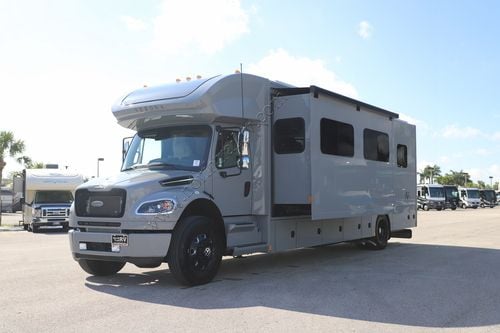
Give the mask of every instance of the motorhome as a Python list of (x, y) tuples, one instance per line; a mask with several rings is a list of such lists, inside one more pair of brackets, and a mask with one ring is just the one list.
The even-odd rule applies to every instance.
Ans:
[(36, 233), (41, 229), (56, 228), (67, 230), (68, 228), (70, 207), (74, 199), (74, 192), (77, 186), (83, 183), (83, 176), (72, 171), (53, 169), (24, 169), (22, 175), (23, 197), (21, 200), (23, 210), (23, 223), (24, 229)]
[(125, 156), (121, 172), (115, 176), (94, 179), (78, 187), (71, 213), (69, 238), (73, 257), (86, 272), (93, 275), (111, 275), (121, 270), (127, 262), (140, 267), (156, 267), (167, 261), (171, 273), (181, 284), (194, 285), (208, 283), (216, 275), (223, 255), (236, 256), (253, 253), (268, 253), (352, 241), (369, 248), (384, 249), (391, 237), (411, 237), (411, 228), (417, 226), (416, 199), (415, 126), (399, 119), (397, 114), (315, 86), (298, 88), (249, 74), (233, 74), (135, 90), (113, 105), (112, 111), (119, 124), (137, 132), (130, 144), (125, 144)]
[(3, 212), (7, 212), (9, 213), (13, 211), (13, 193), (11, 189), (7, 187), (2, 187), (0, 190), (0, 211)]
[(479, 189), (480, 201), (480, 207), (485, 208), (483, 207), (487, 207), (494, 208), (497, 204), (497, 199), (495, 191), (490, 189), (481, 189), (480, 191)]
[(443, 185), (435, 184), (422, 184), (417, 186), (417, 202), (418, 208), (428, 211), (430, 209), (435, 209), (439, 211), (445, 209), (445, 190)]
[(460, 206), (465, 209), (468, 208), (474, 208), (474, 209), (478, 208), (480, 204), (480, 200), (479, 189), (475, 188), (471, 188), (459, 187), (459, 192)]
[(459, 205), (459, 199), (458, 190), (457, 186), (451, 185), (443, 185), (445, 197), (445, 209), (448, 208), (455, 210)]

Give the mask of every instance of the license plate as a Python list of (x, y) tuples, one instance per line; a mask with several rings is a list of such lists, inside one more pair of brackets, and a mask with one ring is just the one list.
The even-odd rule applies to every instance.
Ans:
[(112, 237), (111, 242), (112, 246), (128, 246), (128, 235), (122, 234), (114, 234), (110, 237)]

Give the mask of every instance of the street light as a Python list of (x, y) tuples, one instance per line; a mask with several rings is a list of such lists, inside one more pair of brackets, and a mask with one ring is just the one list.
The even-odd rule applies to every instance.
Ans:
[(99, 177), (99, 162), (104, 161), (104, 158), (98, 158), (97, 161), (97, 177)]
[(490, 185), (491, 189), (493, 189), (492, 182), (493, 176), (489, 176), (490, 180)]

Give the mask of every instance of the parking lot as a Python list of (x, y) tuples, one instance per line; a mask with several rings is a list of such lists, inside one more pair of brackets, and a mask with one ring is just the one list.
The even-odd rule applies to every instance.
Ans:
[[(299, 332), (322, 331), (371, 331), (436, 331), (443, 327), (453, 331), (499, 332), (500, 325), (500, 207), (470, 210), (418, 212), (418, 226), (410, 240), (392, 239), (387, 249), (382, 251), (359, 250), (352, 243), (267, 255), (258, 255), (225, 259), (215, 281), (207, 285), (189, 288), (178, 285), (170, 274), (166, 264), (154, 269), (141, 269), (129, 264), (116, 276), (101, 278), (88, 276), (71, 257), (66, 234), (55, 232), (35, 234), (24, 231), (0, 231), (0, 332), (44, 332), (138, 331), (157, 332), (185, 331), (232, 332), (257, 331)], [(14, 215), (4, 216), (3, 221), (19, 218)]]

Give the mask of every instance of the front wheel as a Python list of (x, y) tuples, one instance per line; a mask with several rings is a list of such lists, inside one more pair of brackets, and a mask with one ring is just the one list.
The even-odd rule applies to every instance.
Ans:
[(106, 276), (113, 275), (120, 271), (124, 266), (125, 262), (102, 261), (96, 260), (81, 259), (77, 261), (83, 270), (89, 274), (96, 276)]
[(210, 282), (216, 275), (220, 265), (224, 249), (223, 234), (223, 230), (216, 225), (213, 221), (206, 217), (200, 216), (191, 216), (181, 220), (173, 233), (168, 258), (169, 267), (175, 279), (182, 284), (194, 286), (204, 284)]
[(429, 206), (428, 205), (424, 205), (423, 208), (424, 211), (428, 211), (429, 210)]

